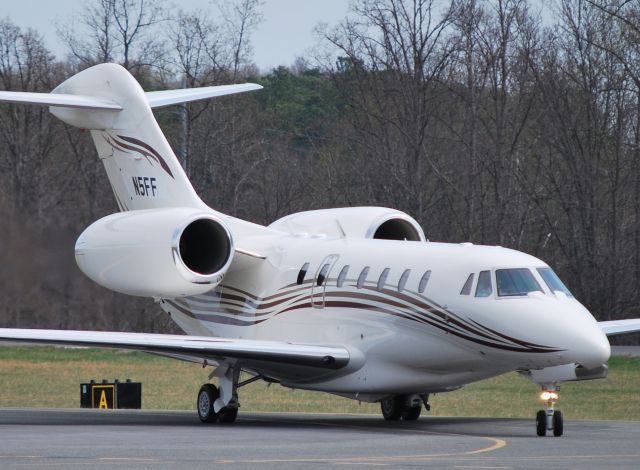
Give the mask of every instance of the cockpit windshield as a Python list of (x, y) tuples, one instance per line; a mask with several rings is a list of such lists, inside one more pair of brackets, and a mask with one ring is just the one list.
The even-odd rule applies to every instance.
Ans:
[(562, 292), (569, 297), (574, 297), (569, 290), (551, 268), (547, 267), (545, 268), (537, 268), (538, 272), (549, 288), (553, 292), (557, 291)]
[(512, 269), (500, 269), (496, 270), (496, 277), (498, 296), (520, 296), (525, 295), (530, 292), (538, 291), (543, 292), (530, 270), (526, 268), (516, 268)]

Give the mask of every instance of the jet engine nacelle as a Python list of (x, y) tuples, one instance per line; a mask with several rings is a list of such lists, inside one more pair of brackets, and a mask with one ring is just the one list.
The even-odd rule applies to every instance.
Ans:
[(221, 220), (209, 213), (193, 208), (165, 208), (161, 209), (128, 211), (107, 216), (90, 225), (78, 238), (75, 249), (76, 260), (82, 272), (97, 283), (109, 289), (131, 295), (161, 298), (171, 298), (202, 294), (210, 290), (221, 282), (233, 258), (234, 250), (231, 234)]
[(427, 241), (424, 233), (417, 221), (405, 213), (397, 210), (381, 207), (351, 207), (343, 208), (317, 210), (301, 212), (289, 215), (275, 221), (268, 227), (293, 234), (302, 233), (313, 235), (323, 235), (339, 237), (368, 238), (419, 241)]

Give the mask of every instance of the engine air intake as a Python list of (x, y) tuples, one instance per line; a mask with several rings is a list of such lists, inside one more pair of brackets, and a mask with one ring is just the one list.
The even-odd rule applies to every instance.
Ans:
[(374, 239), (398, 240), (421, 241), (421, 236), (413, 225), (407, 220), (397, 218), (393, 218), (386, 221), (377, 228), (373, 236)]
[(185, 266), (194, 273), (205, 275), (211, 275), (221, 270), (227, 262), (231, 253), (231, 243), (226, 229), (220, 224), (214, 220), (202, 218), (194, 221), (187, 225), (180, 236), (179, 247), (180, 256)]

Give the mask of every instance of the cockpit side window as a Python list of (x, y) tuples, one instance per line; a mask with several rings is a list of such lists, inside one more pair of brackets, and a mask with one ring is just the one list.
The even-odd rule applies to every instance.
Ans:
[(543, 292), (531, 271), (527, 268), (515, 268), (513, 269), (502, 269), (496, 270), (496, 277), (498, 296), (523, 296), (530, 292), (538, 291)]
[(474, 278), (474, 273), (473, 273), (471, 274), (470, 274), (465, 283), (460, 293), (460, 295), (470, 295), (473, 282)]
[(537, 268), (537, 270), (540, 275), (551, 291), (554, 292), (558, 291), (562, 292), (569, 297), (574, 297), (569, 290), (552, 269), (548, 267), (544, 268)]
[(491, 275), (490, 271), (486, 270), (479, 273), (478, 281), (475, 293), (475, 297), (487, 297), (492, 294)]

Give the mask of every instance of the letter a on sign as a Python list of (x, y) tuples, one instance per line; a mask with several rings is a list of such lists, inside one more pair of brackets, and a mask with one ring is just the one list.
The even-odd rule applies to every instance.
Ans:
[(92, 408), (111, 409), (115, 408), (115, 384), (110, 384), (108, 385), (97, 385), (92, 387)]
[(105, 390), (102, 390), (100, 399), (99, 408), (102, 409), (108, 409), (108, 404)]

